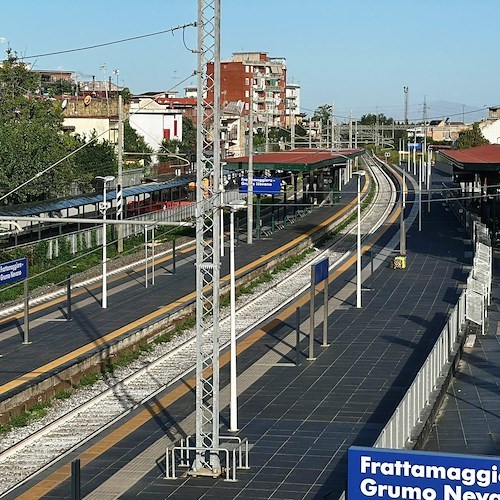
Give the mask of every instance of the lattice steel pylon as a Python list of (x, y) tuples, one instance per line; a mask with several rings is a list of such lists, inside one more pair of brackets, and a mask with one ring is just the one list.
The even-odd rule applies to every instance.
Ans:
[[(198, 0), (198, 56), (197, 73), (198, 77), (197, 130), (196, 225), (196, 325), (197, 347), (196, 380), (196, 450), (190, 473), (194, 475), (205, 475), (218, 476), (221, 472), (219, 451), (219, 312), (220, 256), (220, 223), (221, 197), (220, 144), (220, 0)], [(209, 74), (207, 69), (208, 63), (213, 63), (213, 73)]]

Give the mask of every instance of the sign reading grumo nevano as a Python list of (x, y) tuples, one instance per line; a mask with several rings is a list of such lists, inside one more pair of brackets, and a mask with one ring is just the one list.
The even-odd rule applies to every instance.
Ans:
[(347, 496), (349, 500), (366, 499), (438, 500), (500, 500), (500, 456), (483, 456), (385, 449), (351, 446), (348, 451), (348, 483)]

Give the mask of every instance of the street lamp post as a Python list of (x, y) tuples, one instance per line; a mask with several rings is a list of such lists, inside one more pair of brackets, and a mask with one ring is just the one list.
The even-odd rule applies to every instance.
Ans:
[(236, 305), (235, 284), (235, 237), (234, 214), (239, 208), (243, 208), (247, 205), (244, 200), (233, 200), (223, 206), (230, 208), (230, 426), (229, 431), (234, 432), (238, 431), (237, 407), (237, 387), (236, 334), (236, 313), (235, 309)]
[(103, 193), (103, 201), (100, 206), (100, 210), (103, 215), (103, 235), (102, 239), (103, 243), (102, 256), (102, 300), (101, 304), (103, 309), (107, 308), (107, 234), (106, 213), (108, 208), (107, 197), (107, 185), (115, 180), (115, 176), (97, 176), (94, 180), (94, 187), (98, 187), (102, 185)]
[(356, 284), (357, 290), (356, 297), (357, 295), (356, 305), (357, 309), (362, 307), (361, 296), (361, 201), (360, 197), (361, 189), (361, 177), (365, 177), (365, 171), (361, 170), (358, 170), (352, 173), (357, 176), (357, 279)]

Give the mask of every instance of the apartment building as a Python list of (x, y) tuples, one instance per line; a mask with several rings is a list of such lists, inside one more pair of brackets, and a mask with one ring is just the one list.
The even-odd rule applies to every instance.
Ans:
[(431, 120), (427, 127), (427, 137), (429, 137), (436, 141), (442, 142), (443, 141), (453, 142), (459, 137), (460, 133), (470, 128), (470, 126), (465, 124), (461, 122), (452, 122), (448, 118), (445, 120)]
[[(222, 110), (230, 103), (242, 103), (242, 115), (247, 116), (250, 111), (250, 104), (252, 103), (256, 122), (261, 126), (266, 125), (270, 127), (285, 126), (286, 122), (286, 63), (285, 58), (272, 58), (265, 52), (239, 52), (233, 53), (230, 61), (222, 61), (220, 66), (221, 92), (220, 100)], [(207, 74), (213, 77), (213, 64), (209, 63), (207, 67)], [(213, 92), (209, 93), (206, 100), (213, 103)]]
[[(299, 84), (293, 83), (286, 83), (286, 103), (285, 107), (286, 125), (288, 127), (290, 127), (292, 123), (296, 124), (302, 121), (303, 115), (301, 111), (300, 100), (300, 95), (301, 89)], [(291, 121), (293, 116), (293, 122)]]

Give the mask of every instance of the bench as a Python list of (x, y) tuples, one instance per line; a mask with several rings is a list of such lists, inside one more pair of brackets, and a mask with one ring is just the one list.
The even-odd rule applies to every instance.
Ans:
[(261, 229), (261, 234), (265, 236), (270, 236), (272, 233), (273, 232), (271, 226), (262, 226)]

